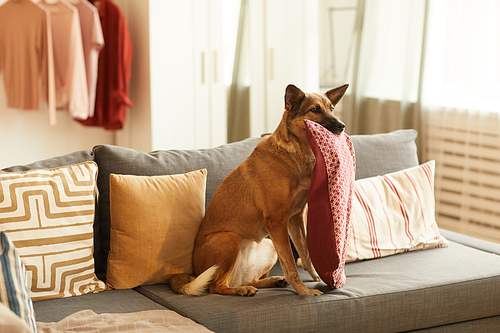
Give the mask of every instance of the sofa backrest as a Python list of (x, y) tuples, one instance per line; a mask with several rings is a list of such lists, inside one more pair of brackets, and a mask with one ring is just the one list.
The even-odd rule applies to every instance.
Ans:
[(417, 147), (415, 143), (418, 134), (416, 130), (410, 129), (398, 130), (388, 133), (368, 135), (351, 135), (356, 157), (356, 170), (355, 179), (361, 179), (376, 176), (398, 171), (418, 165)]
[[(94, 253), (96, 273), (99, 279), (105, 280), (107, 258), (109, 250), (110, 221), (109, 194), (109, 177), (111, 173), (117, 174), (140, 175), (148, 176), (180, 174), (204, 168), (207, 170), (206, 208), (208, 206), (215, 191), (225, 177), (251, 153), (261, 138), (251, 138), (239, 142), (223, 145), (215, 148), (194, 150), (163, 150), (147, 153), (132, 149), (109, 145), (98, 145), (91, 150), (83, 150), (26, 165), (14, 166), (0, 170), (0, 172), (16, 172), (28, 170), (52, 168), (89, 161), (95, 161), (98, 166), (98, 175), (97, 184), (99, 192), (94, 227)], [(416, 130), (400, 130), (389, 133), (370, 135), (351, 135), (356, 155), (356, 179), (364, 178), (393, 172), (418, 165), (415, 141), (417, 134)]]
[(71, 165), (89, 161), (94, 161), (94, 156), (91, 150), (80, 150), (68, 154), (34, 162), (26, 165), (18, 165), (5, 168), (0, 171), (1, 172), (20, 172), (29, 170), (44, 169), (48, 169)]
[[(228, 174), (247, 157), (248, 157), (260, 140), (260, 138), (251, 138), (245, 140), (208, 149), (188, 150), (163, 150), (147, 153), (132, 149), (108, 145), (100, 145), (93, 148), (96, 162), (99, 168), (97, 184), (99, 189), (98, 210), (98, 217), (96, 219), (94, 228), (95, 232), (96, 250), (94, 254), (97, 276), (103, 280), (105, 276), (106, 266), (110, 245), (110, 211), (109, 188), (109, 177), (110, 173), (117, 174), (147, 176), (180, 174), (201, 169), (207, 169), (207, 177), (205, 207), (207, 207), (216, 189)], [(101, 247), (99, 252), (97, 245)]]

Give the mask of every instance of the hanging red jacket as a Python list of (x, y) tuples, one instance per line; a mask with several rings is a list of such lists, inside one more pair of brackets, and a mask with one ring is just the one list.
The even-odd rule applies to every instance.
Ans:
[[(99, 55), (96, 101), (94, 116), (85, 120), (79, 121), (83, 124), (89, 126), (100, 126), (111, 130), (122, 129), (125, 123), (126, 111), (127, 107), (131, 107), (132, 103), (128, 96), (128, 88), (130, 80), (131, 70), (131, 63), (133, 52), (132, 44), (125, 17), (120, 7), (115, 4), (110, 0), (100, 0), (99, 13), (105, 44)], [(98, 1), (90, 1), (94, 3)]]

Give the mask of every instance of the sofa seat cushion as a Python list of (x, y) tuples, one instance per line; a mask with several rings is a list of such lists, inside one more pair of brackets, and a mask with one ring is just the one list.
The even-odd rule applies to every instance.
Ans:
[(37, 322), (57, 322), (74, 313), (84, 310), (90, 310), (98, 314), (103, 313), (130, 313), (148, 310), (161, 310), (166, 308), (131, 289), (125, 290), (108, 290), (100, 292), (96, 294), (89, 294), (73, 297), (56, 299), (34, 302), (35, 317)]
[[(500, 315), (498, 303), (500, 296), (500, 256), (451, 241), (449, 247), (427, 251), (410, 252), (377, 259), (347, 263), (345, 267), (347, 282), (342, 288), (332, 290), (323, 283), (313, 282), (304, 270), (299, 271), (308, 288), (317, 288), (326, 293), (317, 297), (298, 296), (293, 288), (261, 289), (255, 297), (247, 298), (205, 294), (199, 297), (174, 294), (168, 285), (140, 286), (137, 291), (217, 332), (263, 332), (272, 331), (295, 332), (383, 332), (412, 330)], [(282, 275), (279, 264), (273, 268), (272, 275)]]

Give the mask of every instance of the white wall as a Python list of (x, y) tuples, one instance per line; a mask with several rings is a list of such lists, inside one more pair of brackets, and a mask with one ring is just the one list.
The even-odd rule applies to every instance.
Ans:
[(129, 89), (129, 96), (134, 105), (128, 111), (127, 118), (124, 129), (116, 132), (115, 143), (120, 146), (141, 150), (147, 152), (151, 151), (152, 144), (151, 137), (150, 70), (149, 21), (149, 0), (112, 0), (121, 7), (127, 20), (129, 30), (133, 45), (133, 55), (131, 71), (131, 79)]
[(35, 161), (84, 149), (91, 149), (94, 145), (103, 143), (114, 144), (114, 133), (97, 128), (87, 128), (72, 120), (68, 113), (63, 111), (58, 111), (57, 126), (48, 126), (48, 114), (45, 107), (40, 111), (29, 111), (7, 108), (3, 82), (0, 86), (0, 168), (18, 164), (27, 164)]

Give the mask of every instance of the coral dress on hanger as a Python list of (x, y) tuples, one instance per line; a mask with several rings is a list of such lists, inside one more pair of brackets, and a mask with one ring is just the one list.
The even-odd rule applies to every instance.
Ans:
[(56, 121), (54, 67), (52, 48), (52, 37), (50, 33), (51, 21), (49, 12), (37, 4), (27, 0), (11, 0), (0, 6), (0, 71), (3, 75), (8, 107), (29, 110), (40, 110), (40, 100), (47, 102), (49, 113), (49, 121), (51, 125), (55, 125)]

